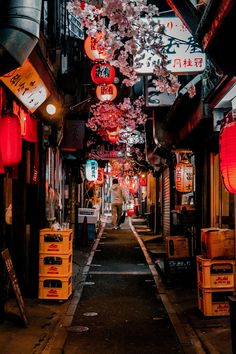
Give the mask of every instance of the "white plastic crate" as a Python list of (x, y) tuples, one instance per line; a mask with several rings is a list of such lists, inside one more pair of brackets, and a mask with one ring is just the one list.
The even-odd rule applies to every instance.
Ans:
[(200, 287), (205, 288), (231, 288), (235, 286), (234, 276), (235, 268), (235, 260), (227, 260), (229, 259), (221, 260), (211, 260), (206, 258), (202, 256), (196, 256), (197, 270), (197, 280)]
[(201, 312), (206, 316), (229, 316), (230, 310), (229, 302), (228, 300), (228, 296), (232, 296), (234, 291), (234, 288), (222, 289), (206, 289), (199, 287), (198, 288), (198, 307)]

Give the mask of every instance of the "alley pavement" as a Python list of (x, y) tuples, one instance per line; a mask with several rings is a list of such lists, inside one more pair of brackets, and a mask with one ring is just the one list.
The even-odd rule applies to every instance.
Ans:
[(161, 239), (158, 235), (154, 235), (141, 218), (127, 219), (121, 230), (111, 230), (111, 225), (104, 221), (103, 227), (95, 241), (74, 251), (73, 276), (73, 296), (67, 301), (62, 302), (31, 299), (24, 299), (30, 326), (24, 328), (14, 297), (7, 300), (5, 321), (0, 324), (0, 354), (74, 354), (111, 354), (143, 354), (148, 353), (173, 354), (202, 354), (206, 353), (215, 354), (232, 354), (230, 323), (228, 316), (220, 317), (204, 317), (197, 308), (197, 287), (193, 270), (189, 269), (179, 270), (179, 275), (172, 273), (167, 279), (164, 273), (162, 262), (165, 252)]

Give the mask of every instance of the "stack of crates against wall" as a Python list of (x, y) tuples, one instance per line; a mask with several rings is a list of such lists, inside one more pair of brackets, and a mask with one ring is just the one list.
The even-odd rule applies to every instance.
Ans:
[(67, 300), (72, 292), (72, 250), (73, 240), (72, 229), (55, 231), (51, 229), (42, 229), (40, 232), (39, 259), (39, 299), (46, 299)]
[(202, 313), (206, 316), (229, 316), (229, 305), (228, 296), (232, 296), (235, 288), (235, 260), (227, 259), (209, 259), (202, 255), (196, 257), (197, 269), (198, 293), (198, 307)]

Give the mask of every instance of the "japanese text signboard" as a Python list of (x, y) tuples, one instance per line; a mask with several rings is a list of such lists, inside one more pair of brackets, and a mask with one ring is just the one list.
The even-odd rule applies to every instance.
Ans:
[(34, 112), (46, 99), (50, 94), (41, 78), (29, 60), (26, 60), (22, 66), (6, 74), (0, 78), (4, 83), (13, 93), (30, 111), (30, 112)]
[[(161, 18), (161, 16), (158, 20), (161, 24), (165, 26), (165, 33), (163, 36), (163, 44), (169, 63), (166, 68), (173, 73), (185, 74), (192, 73), (198, 73), (204, 71), (205, 67), (205, 55), (202, 50), (189, 31), (186, 27), (178, 17), (169, 17)], [(160, 57), (151, 53), (145, 50), (143, 54), (144, 58), (138, 61), (139, 65), (141, 62), (141, 67), (136, 69), (137, 73), (142, 74), (151, 74), (153, 70), (155, 64), (160, 62)]]

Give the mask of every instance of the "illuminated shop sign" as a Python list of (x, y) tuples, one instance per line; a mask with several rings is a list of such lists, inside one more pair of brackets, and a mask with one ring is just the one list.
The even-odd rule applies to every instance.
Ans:
[[(196, 73), (204, 71), (205, 67), (205, 55), (199, 45), (186, 27), (178, 17), (168, 17), (163, 18), (158, 18), (161, 24), (165, 26), (165, 35), (163, 35), (163, 44), (169, 63), (166, 68), (173, 73), (185, 74), (192, 73)], [(160, 61), (160, 57), (157, 55), (153, 55), (149, 51), (144, 51), (142, 60), (138, 60), (139, 66), (141, 62), (141, 67), (136, 69), (137, 73), (144, 74), (149, 74), (153, 73), (154, 65)]]
[(13, 93), (24, 105), (26, 107), (31, 111), (29, 112), (34, 112), (46, 99), (50, 94), (41, 78), (29, 60), (26, 60), (22, 66), (6, 74), (0, 78), (1, 80)]

